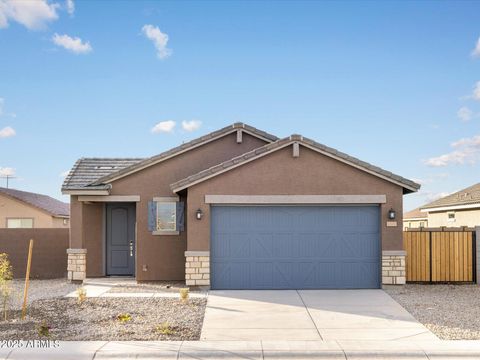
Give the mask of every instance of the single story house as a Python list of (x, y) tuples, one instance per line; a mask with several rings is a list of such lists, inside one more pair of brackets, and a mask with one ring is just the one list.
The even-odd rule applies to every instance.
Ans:
[(444, 197), (423, 206), (421, 206), (421, 210), (428, 218), (428, 226), (431, 227), (464, 227), (462, 226), (473, 227), (480, 226), (480, 183), (476, 184)]
[(428, 214), (424, 212), (421, 211), (420, 207), (419, 207), (403, 214), (403, 226), (405, 230), (419, 228), (428, 227)]
[(0, 187), (0, 228), (69, 228), (69, 216), (70, 208), (69, 204), (60, 201), (49, 196), (35, 193)]
[(155, 156), (144, 159), (131, 158), (125, 159), (83, 158), (77, 161), (63, 185), (62, 192), (71, 196), (71, 223), (68, 274), (70, 280), (116, 275), (134, 276), (138, 281), (185, 280), (188, 286), (209, 286), (214, 289), (267, 289), (380, 288), (382, 283), (405, 283), (405, 255), (402, 244), (402, 195), (417, 191), (421, 185), (299, 135), (293, 135), (282, 139), (242, 123), (236, 123)]

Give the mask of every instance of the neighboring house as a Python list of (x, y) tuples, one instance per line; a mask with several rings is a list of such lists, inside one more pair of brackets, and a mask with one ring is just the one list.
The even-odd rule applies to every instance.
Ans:
[(48, 196), (40, 194), (0, 187), (0, 228), (69, 228), (69, 212), (70, 214), (69, 204), (60, 201)]
[(297, 134), (282, 139), (242, 123), (236, 123), (148, 159), (113, 159), (83, 158), (77, 161), (63, 184), (62, 193), (71, 195), (71, 223), (68, 276), (72, 280), (113, 275), (135, 276), (138, 281), (185, 280), (187, 285), (202, 285), (217, 289), (377, 288), (383, 283), (405, 283), (405, 263), (402, 239), (402, 195), (417, 191), (420, 185)]
[(421, 211), (419, 207), (415, 209), (410, 211), (403, 214), (403, 226), (405, 230), (412, 228), (419, 228), (428, 227), (428, 220), (427, 213)]
[(471, 227), (480, 226), (480, 183), (474, 185), (444, 197), (421, 207), (421, 211), (428, 215), (428, 227), (459, 227), (466, 226)]

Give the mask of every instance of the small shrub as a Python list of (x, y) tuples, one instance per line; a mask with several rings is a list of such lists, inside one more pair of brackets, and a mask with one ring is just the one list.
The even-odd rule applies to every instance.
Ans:
[(117, 316), (117, 320), (124, 324), (125, 323), (131, 321), (132, 319), (131, 315), (127, 313), (122, 313)]
[(12, 283), (13, 275), (13, 271), (10, 262), (6, 253), (0, 253), (0, 299), (2, 307), (4, 320), (8, 320), (8, 313), (7, 306), (11, 299), (13, 291)]
[(77, 290), (77, 301), (79, 305), (81, 305), (86, 301), (87, 297), (87, 290), (83, 287), (79, 287)]
[(168, 322), (164, 322), (156, 327), (156, 331), (161, 334), (164, 335), (170, 335), (174, 334), (174, 332), (171, 326)]
[(179, 290), (180, 298), (184, 303), (188, 302), (189, 298), (189, 288), (182, 288), (180, 289)]
[(50, 337), (50, 331), (51, 327), (48, 325), (46, 321), (44, 321), (39, 325), (38, 329), (38, 333), (40, 337)]

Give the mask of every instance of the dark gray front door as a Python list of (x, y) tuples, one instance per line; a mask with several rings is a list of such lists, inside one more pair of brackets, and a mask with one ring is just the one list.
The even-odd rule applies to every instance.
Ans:
[(107, 244), (106, 248), (107, 262), (106, 270), (108, 275), (134, 275), (135, 269), (135, 204), (129, 203), (108, 203), (106, 209), (106, 236)]
[(212, 289), (309, 289), (380, 288), (380, 261), (379, 206), (215, 206), (212, 207), (211, 246)]

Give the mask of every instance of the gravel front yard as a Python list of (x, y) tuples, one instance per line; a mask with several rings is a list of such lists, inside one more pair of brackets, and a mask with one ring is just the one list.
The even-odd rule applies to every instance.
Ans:
[(384, 290), (413, 315), (416, 319), (422, 323), (440, 338), (446, 340), (462, 340), (460, 339), (476, 340), (480, 339), (480, 287), (476, 285), (430, 285), (408, 284), (404, 286), (385, 286)]
[[(44, 299), (48, 299), (58, 297), (62, 297), (71, 292), (76, 290), (80, 285), (68, 283), (65, 278), (60, 279), (38, 280), (29, 280), (28, 301), (29, 305), (33, 300)], [(13, 293), (12, 300), (9, 307), (15, 309), (21, 309), (23, 301), (23, 295), (25, 280), (14, 279), (13, 282)]]
[[(81, 305), (77, 304), (77, 298), (56, 298), (36, 300), (31, 303), (27, 317), (24, 321), (20, 320), (20, 310), (9, 316), (15, 320), (0, 321), (0, 339), (40, 339), (39, 330), (43, 322), (50, 327), (50, 340), (199, 340), (204, 314), (206, 299), (191, 299), (185, 304), (175, 298), (89, 298)], [(124, 315), (125, 321), (120, 320), (119, 315)]]

